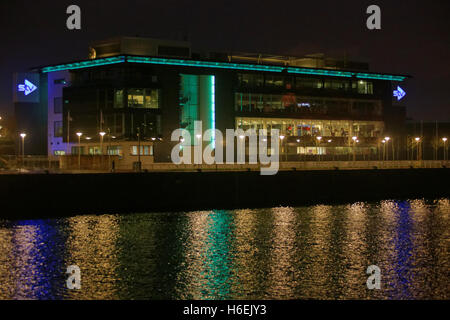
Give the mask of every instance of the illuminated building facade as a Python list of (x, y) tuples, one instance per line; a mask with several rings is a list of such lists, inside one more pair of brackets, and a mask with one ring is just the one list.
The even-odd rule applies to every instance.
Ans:
[[(151, 39), (121, 38), (97, 43), (91, 47), (89, 60), (43, 67), (35, 70), (46, 84), (48, 93), (43, 102), (46, 106), (48, 126), (47, 151), (49, 155), (73, 154), (80, 150), (84, 154), (107, 154), (123, 156), (138, 156), (137, 146), (141, 146), (141, 156), (148, 157), (153, 162), (170, 162), (171, 151), (176, 142), (171, 142), (171, 134), (177, 127), (193, 131), (194, 120), (203, 121), (203, 130), (214, 128), (221, 130), (232, 129), (279, 129), (285, 138), (282, 144), (283, 159), (295, 161), (313, 159), (317, 156), (339, 158), (355, 153), (376, 159), (381, 138), (400, 120), (392, 120), (397, 113), (394, 103), (401, 92), (394, 97), (393, 93), (408, 76), (370, 73), (366, 64), (332, 60), (319, 56), (299, 58), (244, 54), (194, 54), (188, 42), (167, 42)], [(114, 148), (109, 148), (107, 143), (99, 145), (101, 139), (114, 140)], [(77, 133), (81, 131), (83, 148), (79, 148)], [(145, 145), (152, 152), (144, 153)], [(99, 137), (100, 132), (106, 133), (103, 139)], [(122, 149), (120, 141), (128, 143)]]

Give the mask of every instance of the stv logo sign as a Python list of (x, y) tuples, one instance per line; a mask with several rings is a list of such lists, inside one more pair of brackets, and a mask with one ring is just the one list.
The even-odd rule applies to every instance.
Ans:
[(397, 101), (400, 101), (402, 99), (406, 96), (406, 92), (399, 86), (397, 86), (397, 90), (394, 91), (394, 97), (397, 97)]
[(18, 87), (18, 91), (20, 92), (24, 92), (25, 96), (27, 96), (29, 95), (37, 89), (37, 86), (33, 84), (33, 83), (26, 79), (25, 78), (24, 84), (19, 84)]

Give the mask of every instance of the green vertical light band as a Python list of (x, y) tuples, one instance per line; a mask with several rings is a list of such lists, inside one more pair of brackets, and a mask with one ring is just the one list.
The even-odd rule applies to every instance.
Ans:
[(212, 140), (213, 148), (214, 150), (216, 145), (215, 143), (216, 139), (215, 134), (215, 91), (215, 76), (211, 76), (211, 88), (210, 86), (211, 94), (211, 129), (213, 130), (212, 133)]

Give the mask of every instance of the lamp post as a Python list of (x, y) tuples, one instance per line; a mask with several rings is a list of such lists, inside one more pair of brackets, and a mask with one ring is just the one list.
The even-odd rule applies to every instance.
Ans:
[(386, 155), (385, 156), (386, 150), (386, 140), (382, 139), (384, 140), (381, 141), (383, 145), (383, 154), (382, 161), (385, 161)]
[(390, 137), (386, 137), (383, 139), (387, 142), (385, 144), (387, 152), (386, 150), (386, 160), (389, 161), (389, 142), (391, 139)]
[(25, 155), (24, 148), (24, 143), (26, 135), (25, 133), (21, 133), (20, 135), (21, 139), (21, 146), (22, 162), (22, 166), (24, 166), (24, 153)]
[(319, 162), (321, 161), (320, 146), (320, 145), (322, 138), (320, 135), (319, 137), (317, 137), (318, 144), (318, 148), (317, 149)]
[(100, 137), (100, 154), (103, 155), (103, 145), (104, 137), (106, 134), (106, 132), (101, 132), (99, 133)]
[[(332, 154), (332, 160), (335, 161), (335, 149), (331, 149), (331, 147), (329, 147), (328, 150), (331, 150)], [(330, 144), (333, 142), (332, 138), (331, 140), (330, 138), (327, 142)]]
[(138, 140), (138, 151), (137, 149), (138, 157), (138, 172), (141, 172), (141, 128), (139, 127), (137, 128), (138, 132), (137, 134)]
[(283, 145), (283, 144), (285, 137), (284, 135), (280, 135), (280, 137), (279, 137), (281, 141), (282, 151), (285, 155), (285, 159), (287, 160), (287, 154), (285, 149)]
[(356, 161), (356, 149), (355, 151), (356, 141), (359, 139), (355, 136), (352, 137), (353, 143), (353, 161)]
[(442, 139), (442, 140), (444, 144), (444, 161), (447, 160), (448, 160), (448, 154), (447, 143), (448, 139), (449, 138), (445, 137), (443, 138)]
[(81, 136), (84, 134), (80, 132), (77, 132), (76, 134), (78, 137), (78, 167), (80, 171), (81, 168)]
[(418, 137), (416, 137), (415, 140), (417, 144), (416, 146), (417, 150), (417, 161), (419, 161), (419, 147), (421, 139)]

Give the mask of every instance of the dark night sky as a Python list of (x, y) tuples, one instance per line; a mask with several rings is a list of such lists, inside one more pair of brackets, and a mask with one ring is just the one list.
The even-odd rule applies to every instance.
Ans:
[[(299, 55), (321, 52), (335, 56), (344, 56), (345, 51), (350, 58), (368, 60), (371, 64), (371, 71), (392, 73), (409, 74), (413, 76), (405, 85), (408, 95), (404, 100), (410, 116), (417, 120), (431, 120), (450, 121), (450, 1), (446, 0), (386, 0), (368, 1), (364, 0), (280, 1), (212, 1), (134, 0), (113, 1), (77, 0), (65, 1), (0, 0), (0, 115), (12, 115), (12, 74), (16, 71), (24, 71), (31, 67), (87, 58), (88, 42), (120, 35), (176, 38), (185, 33), (189, 33), (195, 50), (242, 51)], [(70, 31), (66, 29), (66, 7), (72, 4), (78, 4), (82, 10), (82, 31)], [(378, 4), (382, 10), (382, 31), (369, 31), (366, 27), (366, 8), (371, 4)]]

